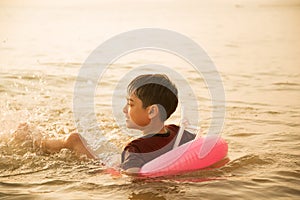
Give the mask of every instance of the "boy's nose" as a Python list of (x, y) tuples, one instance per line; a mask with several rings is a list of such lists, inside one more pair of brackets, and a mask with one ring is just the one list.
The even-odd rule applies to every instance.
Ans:
[(128, 105), (126, 104), (123, 108), (123, 113), (125, 113), (126, 114), (128, 110)]

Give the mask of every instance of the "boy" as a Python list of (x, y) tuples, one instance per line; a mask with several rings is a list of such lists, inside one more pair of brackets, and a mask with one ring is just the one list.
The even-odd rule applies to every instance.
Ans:
[[(136, 77), (128, 86), (127, 91), (128, 92), (127, 103), (123, 109), (126, 119), (126, 125), (128, 128), (141, 130), (144, 136), (132, 141), (125, 147), (121, 157), (122, 161), (120, 167), (127, 173), (131, 174), (138, 173), (140, 169), (144, 164), (165, 153), (171, 150), (174, 144), (179, 127), (175, 125), (169, 125), (165, 126), (164, 123), (176, 109), (178, 104), (178, 92), (176, 87), (169, 79), (166, 75), (158, 74), (149, 74)], [(73, 151), (78, 155), (85, 155), (89, 158), (97, 159), (97, 156), (87, 146), (85, 141), (78, 133), (73, 133), (64, 139), (42, 140), (42, 146), (45, 151), (52, 152), (58, 152), (63, 148), (67, 148)], [(185, 131), (180, 142), (181, 145), (195, 138), (195, 135)]]
[[(135, 140), (134, 140), (127, 145), (122, 153), (122, 157), (121, 168), (128, 173), (137, 173), (143, 165), (157, 157), (171, 150), (173, 147), (179, 127), (175, 125), (169, 125), (165, 126), (164, 123), (176, 109), (178, 104), (178, 100), (177, 96), (178, 94), (176, 86), (172, 83), (166, 75), (156, 74), (151, 75), (141, 75), (134, 79), (128, 86), (127, 93), (128, 93), (127, 104), (123, 109), (126, 119), (126, 124), (128, 128), (137, 129), (141, 130), (144, 136)], [(195, 135), (185, 131), (180, 142), (181, 145), (195, 138)]]

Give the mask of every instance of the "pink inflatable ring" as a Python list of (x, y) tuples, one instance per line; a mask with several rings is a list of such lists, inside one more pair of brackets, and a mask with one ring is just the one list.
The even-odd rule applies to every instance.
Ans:
[(221, 138), (217, 135), (212, 135), (199, 138), (184, 144), (158, 157), (147, 163), (141, 168), (139, 172), (140, 176), (147, 177), (153, 177), (166, 176), (180, 174), (194, 171), (206, 168), (217, 163), (227, 157), (228, 145), (226, 141)]

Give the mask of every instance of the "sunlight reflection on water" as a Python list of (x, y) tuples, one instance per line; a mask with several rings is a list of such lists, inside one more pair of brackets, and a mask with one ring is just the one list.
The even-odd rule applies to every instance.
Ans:
[[(0, 188), (1, 196), (9, 196), (16, 199), (34, 198), (73, 199), (79, 198), (92, 199), (181, 199), (185, 198), (196, 199), (202, 198), (217, 199), (274, 198), (278, 197), (295, 198), (299, 196), (298, 182), (300, 178), (299, 167), (300, 76), (299, 65), (300, 44), (299, 7), (297, 1), (285, 1), (275, 0), (266, 2), (230, 0), (225, 3), (217, 0), (208, 3), (195, 1), (182, 2), (134, 1), (125, 2), (107, 1), (88, 1), (77, 0), (72, 1), (27, 1), (25, 5), (17, 1), (0, 1), (1, 50), (0, 73), (0, 128)], [(229, 142), (229, 155), (231, 162), (222, 168), (209, 171), (202, 171), (187, 175), (155, 180), (134, 180), (130, 177), (125, 176), (121, 178), (113, 177), (105, 172), (101, 161), (78, 161), (70, 151), (65, 150), (53, 155), (46, 155), (36, 150), (32, 141), (39, 136), (40, 132), (55, 137), (67, 134), (75, 130), (73, 121), (72, 102), (74, 85), (79, 68), (95, 47), (112, 36), (128, 30), (147, 26), (167, 28), (187, 35), (203, 46), (215, 63), (222, 77), (225, 88), (227, 109), (225, 125), (222, 136)], [(142, 51), (121, 58), (112, 65), (117, 66), (107, 70), (97, 89), (95, 98), (97, 117), (101, 127), (106, 130), (105, 135), (120, 151), (133, 136), (124, 134), (113, 120), (111, 109), (112, 92), (121, 76), (131, 69), (149, 63), (157, 63), (173, 67), (188, 80), (198, 96), (200, 110), (201, 128), (205, 132), (210, 124), (211, 114), (210, 95), (202, 79), (195, 75), (188, 64), (176, 57), (162, 52)], [(11, 139), (11, 134), (22, 121), (30, 123), (29, 131), (31, 136), (26, 143)], [(111, 151), (107, 145), (95, 142), (101, 153)], [(180, 117), (178, 111), (170, 121), (177, 124)], [(111, 154), (102, 154), (104, 162), (109, 162)]]

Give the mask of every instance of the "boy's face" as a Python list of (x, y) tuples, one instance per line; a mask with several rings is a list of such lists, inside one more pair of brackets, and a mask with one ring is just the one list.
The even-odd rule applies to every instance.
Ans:
[(127, 97), (127, 103), (123, 109), (126, 119), (126, 125), (128, 128), (137, 129), (141, 129), (150, 123), (149, 112), (149, 107), (147, 108), (143, 108), (143, 104), (141, 100), (133, 93)]

